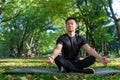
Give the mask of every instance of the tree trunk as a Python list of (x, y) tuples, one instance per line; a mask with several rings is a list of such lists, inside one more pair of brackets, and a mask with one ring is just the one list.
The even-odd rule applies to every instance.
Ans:
[(109, 56), (108, 50), (108, 46), (106, 40), (103, 44), (103, 48), (104, 56), (108, 56), (107, 57)]
[(119, 52), (119, 48), (116, 48), (116, 57), (119, 57), (120, 56)]
[(120, 42), (120, 27), (117, 19), (114, 19), (115, 24), (117, 32), (118, 39)]
[(19, 57), (21, 52), (20, 53), (19, 45), (17, 45), (17, 57)]
[(108, 0), (109, 4), (110, 10), (112, 14), (111, 18), (114, 20), (117, 32), (118, 39), (120, 42), (120, 28), (119, 23), (118, 23), (120, 19), (117, 19), (117, 18), (113, 10), (112, 5), (112, 0)]
[(21, 42), (20, 45), (17, 46), (17, 52), (18, 50), (17, 57), (21, 57), (21, 55), (23, 52), (23, 42)]
[[(117, 36), (118, 36), (118, 39), (120, 41), (120, 27), (118, 22), (119, 22), (120, 18), (117, 19), (117, 18), (112, 7), (112, 0), (108, 0), (108, 4), (110, 9), (109, 9), (110, 11), (108, 11), (108, 7), (105, 4), (103, 0), (100, 0), (101, 2), (104, 6), (105, 7), (105, 10), (108, 16), (108, 17), (112, 18), (114, 21), (115, 22), (116, 30), (117, 30)], [(110, 14), (110, 13), (112, 13)], [(113, 14), (111, 15), (111, 14)]]
[(10, 47), (10, 53), (9, 57), (15, 58), (16, 56), (15, 57), (15, 52), (13, 47)]
[(28, 38), (29, 34), (27, 32), (27, 26), (26, 28), (23, 35), (19, 45), (17, 47), (18, 53), (18, 57), (21, 57), (22, 54), (24, 54), (23, 51), (24, 43), (27, 38)]

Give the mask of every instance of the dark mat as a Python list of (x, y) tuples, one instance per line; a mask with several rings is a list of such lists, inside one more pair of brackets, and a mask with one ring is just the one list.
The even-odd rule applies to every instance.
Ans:
[(98, 68), (100, 69), (95, 69), (95, 74), (111, 74), (120, 73), (120, 70), (109, 68)]
[(9, 70), (5, 72), (2, 73), (6, 74), (10, 74), (9, 73), (11, 74), (14, 73), (12, 74), (17, 73), (46, 73), (55, 74), (59, 74), (59, 73), (58, 69), (52, 68), (17, 68), (19, 69)]
[[(5, 72), (2, 73), (7, 74), (11, 74), (24, 73), (33, 73), (46, 74), (70, 74), (68, 73), (60, 73), (58, 69), (52, 68), (46, 69), (48, 68), (18, 68), (20, 69), (9, 70)], [(102, 69), (98, 68), (100, 69), (94, 69), (95, 71), (94, 75), (95, 74), (111, 74), (120, 73), (120, 70), (113, 69), (109, 68), (100, 68)]]

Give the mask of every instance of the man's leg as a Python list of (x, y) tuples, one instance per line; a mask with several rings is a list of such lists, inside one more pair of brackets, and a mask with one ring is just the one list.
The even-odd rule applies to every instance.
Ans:
[(55, 59), (55, 62), (59, 69), (60, 71), (61, 67), (61, 66), (68, 72), (76, 72), (77, 70), (77, 69), (70, 61), (65, 59), (61, 56), (57, 56)]
[(75, 64), (75, 66), (78, 68), (76, 69), (81, 69), (91, 66), (93, 63), (94, 65), (95, 60), (96, 61), (95, 57), (91, 56), (90, 56), (86, 57), (86, 58), (82, 60), (78, 60)]
[(90, 56), (86, 57), (86, 58), (82, 60), (77, 60), (79, 61), (75, 62), (75, 65), (79, 73), (80, 72), (81, 73), (94, 74), (95, 70), (91, 68), (86, 68), (92, 65), (95, 61), (95, 57), (91, 56)]

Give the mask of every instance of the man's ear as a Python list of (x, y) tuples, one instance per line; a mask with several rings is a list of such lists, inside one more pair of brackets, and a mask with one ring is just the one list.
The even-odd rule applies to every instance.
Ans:
[(76, 33), (79, 33), (80, 32), (78, 24), (76, 28)]
[(78, 24), (76, 22), (76, 30), (78, 28)]

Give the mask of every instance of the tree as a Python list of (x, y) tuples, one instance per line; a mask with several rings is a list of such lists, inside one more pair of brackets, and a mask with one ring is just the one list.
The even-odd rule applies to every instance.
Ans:
[(105, 1), (101, 0), (100, 0), (101, 2), (104, 6), (104, 8), (107, 14), (107, 16), (113, 19), (116, 27), (118, 39), (120, 42), (120, 28), (119, 24), (120, 18), (117, 18), (115, 13), (112, 7), (112, 4), (113, 0), (105, 0), (107, 1), (103, 0)]
[[(58, 23), (56, 24), (56, 21), (57, 23), (56, 19), (61, 18), (63, 17), (61, 16), (67, 12), (65, 8), (66, 8), (65, 5), (67, 6), (69, 4), (65, 4), (69, 1), (63, 1), (57, 0), (59, 1), (54, 0), (50, 1), (46, 1), (28, 0), (19, 0), (21, 1), (15, 0), (8, 0), (10, 1), (6, 1), (4, 5), (4, 10), (2, 12), (2, 20), (1, 22), (2, 26), (5, 30), (6, 31), (10, 33), (13, 33), (14, 36), (9, 36), (10, 40), (6, 40), (8, 39), (6, 38), (4, 32), (1, 34), (4, 34), (3, 38), (11, 44), (8, 45), (12, 47), (8, 49), (12, 51), (10, 52), (14, 52), (11, 50), (16, 50), (18, 56), (19, 56), (29, 50), (26, 47), (26, 43), (29, 44), (30, 44), (32, 39), (33, 39), (33, 45), (35, 45), (39, 43), (39, 41), (47, 41), (44, 39), (40, 37), (44, 35), (42, 33), (46, 32), (48, 30), (53, 30), (53, 31), (58, 28), (59, 30)], [(11, 45), (14, 44), (12, 41), (13, 39), (15, 42), (15, 46)], [(40, 44), (42, 46), (43, 46), (41, 42)], [(53, 26), (54, 23), (56, 26)], [(38, 47), (42, 49), (41, 47), (37, 46)], [(7, 14), (8, 12), (9, 14), (9, 15)]]
[[(88, 37), (87, 38), (89, 42), (92, 46), (100, 51), (102, 50), (103, 46), (103, 44), (108, 44), (109, 42), (109, 35), (108, 30), (107, 30), (102, 26), (110, 22), (108, 17), (107, 17), (104, 9), (103, 8), (103, 4), (100, 3), (100, 1), (96, 0), (95, 1), (91, 0), (43, 0), (45, 1), (39, 0), (3, 0), (2, 4), (2, 8), (0, 7), (0, 15), (1, 21), (0, 19), (1, 25), (0, 31), (1, 29), (0, 35), (2, 36), (0, 39), (1, 40), (0, 45), (3, 45), (3, 42), (6, 47), (6, 50), (9, 54), (9, 52), (13, 53), (15, 52), (19, 57), (22, 53), (23, 54), (29, 53), (28, 52), (37, 54), (42, 53), (50, 52), (53, 48), (56, 40), (58, 36), (59, 35), (63, 34), (65, 31), (65, 24), (64, 22), (67, 17), (72, 16), (76, 17), (79, 21), (79, 24), (80, 26), (78, 30), (81, 30), (80, 32), (78, 31), (78, 33), (81, 33)], [(102, 39), (100, 39), (104, 36), (106, 38)], [(4, 47), (0, 46), (0, 50), (1, 49)], [(101, 33), (104, 32), (104, 34)], [(97, 35), (98, 33), (99, 35), (99, 36)], [(101, 43), (102, 45), (102, 46), (100, 45)], [(106, 42), (108, 43), (103, 43)]]
[[(104, 6), (99, 2), (101, 1), (95, 0), (97, 1), (89, 0), (83, 0), (85, 1), (76, 0), (77, 8), (79, 9), (80, 13), (81, 14), (77, 17), (81, 18), (81, 20), (85, 23), (86, 31), (87, 40), (89, 40), (91, 45), (92, 45), (92, 47), (96, 49), (96, 50), (101, 52), (103, 50), (104, 55), (108, 55), (108, 45), (105, 44), (108, 44), (109, 40), (109, 36), (111, 36), (107, 34), (109, 34), (108, 31), (109, 30), (107, 30), (102, 26), (108, 24), (110, 21), (107, 17), (105, 12), (103, 8)], [(100, 44), (102, 44), (105, 46), (100, 46)], [(102, 30), (103, 30), (104, 28), (104, 31), (99, 31)], [(105, 34), (101, 34), (101, 32), (103, 33)], [(103, 37), (104, 35), (104, 39), (102, 39)]]

